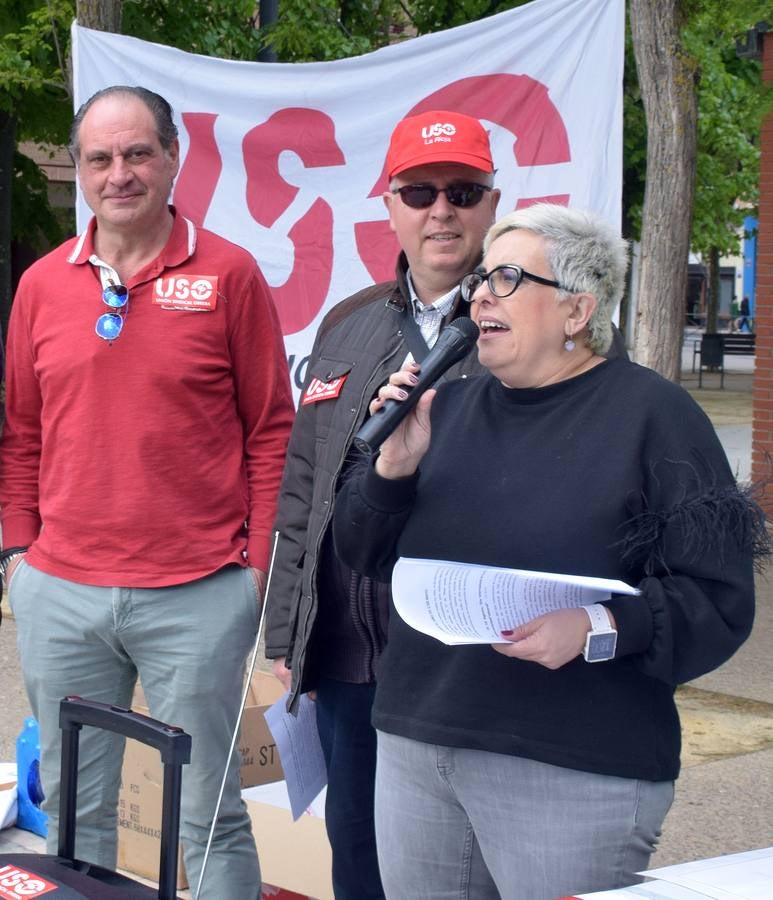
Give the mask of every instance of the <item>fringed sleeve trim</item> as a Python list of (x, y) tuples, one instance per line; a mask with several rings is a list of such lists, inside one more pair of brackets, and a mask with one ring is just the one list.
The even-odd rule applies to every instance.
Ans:
[[(646, 509), (626, 522), (624, 526), (624, 537), (620, 542), (622, 559), (629, 566), (642, 569), (648, 577), (660, 572), (669, 572), (664, 545), (665, 533), (681, 534), (683, 558), (690, 563), (707, 556), (714, 556), (721, 564), (727, 554), (750, 553), (756, 570), (760, 571), (771, 549), (764, 512), (756, 500), (760, 490), (759, 485), (742, 488), (734, 484), (719, 488), (714, 483), (692, 497), (688, 497), (685, 489), (684, 498), (663, 510)], [(685, 463), (695, 478), (699, 478), (697, 469)]]

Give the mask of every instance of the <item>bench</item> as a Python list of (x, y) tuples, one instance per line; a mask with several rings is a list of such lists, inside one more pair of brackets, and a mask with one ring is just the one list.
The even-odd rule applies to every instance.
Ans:
[(756, 347), (756, 334), (748, 332), (736, 332), (723, 335), (723, 351), (724, 355), (754, 355)]
[(702, 387), (702, 376), (704, 368), (720, 371), (720, 389), (724, 384), (724, 356), (754, 356), (756, 349), (756, 337), (754, 333), (736, 332), (719, 334), (704, 334), (701, 339), (693, 343), (693, 362), (692, 371), (695, 372), (696, 357), (699, 361), (699, 388)]

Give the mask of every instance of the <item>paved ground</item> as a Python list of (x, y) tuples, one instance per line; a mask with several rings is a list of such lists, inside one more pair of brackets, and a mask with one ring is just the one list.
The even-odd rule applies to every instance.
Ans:
[[(667, 819), (661, 843), (652, 863), (657, 866), (773, 845), (773, 612), (773, 564), (757, 580), (758, 612), (753, 634), (738, 654), (721, 669), (680, 689), (677, 696), (683, 724), (683, 772), (678, 782), (675, 804)], [(750, 471), (753, 359), (732, 358), (725, 379), (725, 390), (719, 390), (719, 375), (703, 375), (703, 390), (698, 390), (698, 377), (690, 372), (691, 348), (685, 350), (683, 383), (711, 417), (740, 481), (748, 480)], [(14, 622), (8, 619), (0, 630), (0, 763), (15, 759), (15, 738), (28, 711), (16, 659)], [(13, 847), (40, 848), (42, 841), (29, 833), (11, 829), (0, 833), (0, 851)]]

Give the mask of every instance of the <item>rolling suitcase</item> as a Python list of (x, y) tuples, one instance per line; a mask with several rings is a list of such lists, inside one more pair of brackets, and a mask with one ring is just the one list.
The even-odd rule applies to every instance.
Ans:
[[(134, 898), (158, 898), (169, 900), (176, 897), (180, 795), (183, 765), (190, 761), (191, 737), (181, 729), (123, 708), (67, 696), (60, 704), (60, 726), (62, 733), (60, 820), (58, 855), (20, 854), (0, 854), (0, 900), (18, 900), (46, 895), (48, 900), (80, 900), (84, 898), (115, 900)], [(121, 734), (159, 749), (164, 767), (160, 871), (158, 890), (141, 884), (116, 872), (78, 860), (75, 856), (75, 828), (80, 728), (84, 725), (93, 726)]]

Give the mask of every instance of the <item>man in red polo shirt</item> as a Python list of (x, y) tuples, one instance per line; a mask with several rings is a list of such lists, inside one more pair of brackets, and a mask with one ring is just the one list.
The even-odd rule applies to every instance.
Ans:
[[(227, 764), (229, 773), (201, 897), (257, 898), (261, 879), (249, 818), (240, 798), (238, 760), (227, 757), (238, 712), (246, 655), (254, 642), (269, 553), (269, 538), (293, 408), (281, 331), (265, 281), (248, 252), (195, 225), (166, 203), (180, 162), (177, 133), (167, 101), (142, 87), (110, 87), (88, 100), (74, 118), (71, 148), (83, 194), (94, 215), (86, 231), (37, 262), (23, 276), (13, 306), (8, 337), (6, 420), (0, 453), (0, 514), (4, 545), (0, 561), (18, 628), (19, 649), (30, 703), (41, 729), (41, 773), (49, 819), (49, 848), (57, 847), (59, 750), (58, 703), (66, 693), (128, 707), (138, 675), (154, 716), (182, 727), (192, 735), (192, 760), (184, 775), (181, 822), (185, 865), (191, 885), (197, 884), (222, 774)], [(122, 739), (88, 728), (82, 736), (77, 855), (110, 868), (115, 864), (116, 806), (122, 755)]]

